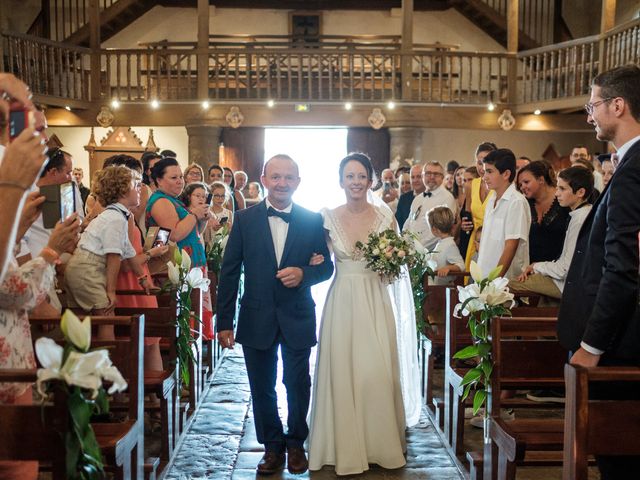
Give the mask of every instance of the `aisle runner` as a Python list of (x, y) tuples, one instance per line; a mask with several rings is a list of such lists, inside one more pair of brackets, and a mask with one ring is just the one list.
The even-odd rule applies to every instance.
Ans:
[[(227, 355), (212, 382), (211, 387), (178, 452), (173, 466), (165, 478), (169, 480), (198, 480), (202, 479), (221, 480), (244, 480), (256, 478), (255, 468), (263, 454), (262, 446), (257, 443), (250, 405), (249, 387), (241, 348), (238, 344), (234, 351)], [(406, 468), (398, 470), (386, 470), (374, 468), (364, 474), (347, 478), (370, 479), (419, 479), (458, 480), (462, 479), (450, 459), (428, 419), (424, 414), (421, 423), (407, 432), (408, 451)], [(309, 478), (321, 480), (338, 478), (330, 467), (322, 471), (292, 476), (285, 471), (281, 474), (262, 478), (277, 479), (302, 479)], [(278, 396), (281, 407), (281, 418), (286, 418), (286, 396), (279, 371), (278, 386)], [(315, 364), (315, 348), (312, 355), (312, 364)]]

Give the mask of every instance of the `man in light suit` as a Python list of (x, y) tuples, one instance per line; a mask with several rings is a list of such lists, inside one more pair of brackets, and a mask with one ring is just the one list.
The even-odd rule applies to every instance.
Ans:
[[(292, 203), (291, 199), (300, 182), (297, 164), (287, 155), (277, 155), (265, 163), (261, 180), (268, 192), (267, 198), (253, 207), (237, 212), (225, 252), (218, 285), (217, 324), (218, 340), (224, 348), (232, 348), (236, 339), (242, 344), (251, 389), (254, 418), (258, 441), (265, 446), (265, 453), (257, 468), (257, 474), (273, 474), (285, 467), (285, 448), (288, 456), (287, 469), (292, 473), (303, 473), (309, 468), (303, 445), (308, 435), (307, 415), (310, 397), (309, 359), (311, 347), (316, 344), (315, 304), (311, 296), (310, 287), (331, 277), (333, 268), (326, 242), (321, 216)], [(276, 391), (277, 353), (280, 346), (283, 360), (283, 381), (287, 390), (288, 418), (288, 431), (285, 435), (278, 413)], [(244, 288), (237, 325), (237, 337), (234, 338), (233, 327), (240, 274), (244, 265)], [(325, 259), (320, 265), (310, 266), (309, 261), (314, 254), (321, 254)]]
[[(618, 150), (619, 164), (610, 181), (586, 218), (577, 240), (574, 256), (568, 273), (559, 314), (558, 329), (560, 342), (572, 352), (570, 363), (587, 367), (599, 365), (640, 365), (639, 254), (640, 206), (637, 197), (640, 187), (640, 69), (636, 65), (616, 68), (598, 75), (592, 82), (590, 102), (586, 105), (587, 121), (595, 127), (598, 140), (611, 142)], [(639, 457), (597, 457), (598, 464), (604, 480), (626, 478), (638, 465)], [(621, 398), (639, 398), (640, 386), (632, 385), (626, 389), (619, 386), (609, 386), (607, 394), (613, 394)], [(596, 391), (595, 396), (602, 398), (604, 392)]]

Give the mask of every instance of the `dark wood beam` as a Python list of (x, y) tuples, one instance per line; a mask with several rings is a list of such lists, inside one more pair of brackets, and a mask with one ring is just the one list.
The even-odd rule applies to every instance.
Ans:
[[(358, 0), (209, 0), (210, 4), (222, 8), (238, 8), (304, 10), (388, 10), (392, 8), (401, 8), (401, 0), (370, 0), (366, 1)], [(414, 10), (419, 11), (444, 10), (450, 8), (449, 0), (415, 0)], [(166, 7), (195, 7), (198, 0), (161, 0), (156, 3)]]

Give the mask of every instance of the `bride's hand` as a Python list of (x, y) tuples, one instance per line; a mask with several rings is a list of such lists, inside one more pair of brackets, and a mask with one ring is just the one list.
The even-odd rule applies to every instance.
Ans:
[(324, 261), (324, 255), (320, 254), (314, 252), (309, 261), (309, 265), (312, 266), (316, 266), (322, 264)]

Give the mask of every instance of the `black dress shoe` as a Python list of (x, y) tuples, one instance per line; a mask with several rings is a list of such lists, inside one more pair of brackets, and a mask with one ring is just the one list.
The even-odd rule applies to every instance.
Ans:
[(289, 447), (287, 450), (287, 465), (288, 471), (292, 474), (300, 474), (305, 473), (308, 469), (308, 461), (306, 457), (305, 452), (303, 448), (295, 447)]
[(261, 475), (270, 475), (282, 470), (285, 464), (285, 453), (266, 452), (259, 463), (257, 467), (257, 473)]

